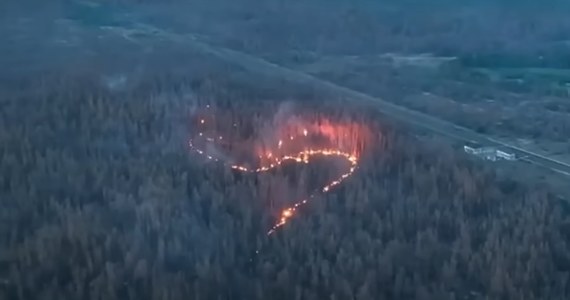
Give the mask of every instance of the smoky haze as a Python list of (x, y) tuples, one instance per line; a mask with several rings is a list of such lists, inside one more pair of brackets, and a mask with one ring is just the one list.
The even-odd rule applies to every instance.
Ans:
[(568, 205), (570, 161), (570, 0), (489, 0), (124, 0), (80, 1), (0, 0), (0, 300), (256, 299), (425, 299), (570, 299), (570, 210)]

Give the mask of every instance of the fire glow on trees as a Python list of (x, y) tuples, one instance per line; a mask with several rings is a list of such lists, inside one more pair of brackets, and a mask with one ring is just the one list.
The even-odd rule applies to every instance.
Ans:
[[(299, 207), (307, 203), (316, 196), (318, 192), (327, 193), (340, 184), (354, 173), (357, 167), (364, 147), (370, 136), (370, 130), (363, 125), (352, 122), (333, 122), (323, 117), (302, 119), (297, 116), (273, 122), (272, 126), (263, 126), (264, 130), (253, 139), (249, 139), (245, 151), (256, 158), (256, 168), (244, 163), (236, 163), (220, 154), (219, 148), (224, 148), (236, 153), (240, 151), (241, 138), (234, 137), (235, 131), (239, 131), (238, 124), (227, 117), (216, 114), (215, 110), (209, 105), (204, 109), (197, 113), (196, 127), (197, 131), (189, 141), (189, 145), (192, 150), (209, 160), (213, 161), (222, 162), (237, 171), (251, 173), (263, 173), (279, 167), (288, 162), (303, 163), (307, 164), (319, 157), (331, 157), (343, 159), (349, 164), (338, 176), (324, 184), (319, 190), (281, 210), (280, 215), (272, 227), (268, 231), (266, 235), (270, 235), (283, 226), (294, 216)], [(219, 122), (215, 121), (221, 118), (224, 124), (232, 124), (233, 133), (226, 136), (219, 134), (228, 130)]]

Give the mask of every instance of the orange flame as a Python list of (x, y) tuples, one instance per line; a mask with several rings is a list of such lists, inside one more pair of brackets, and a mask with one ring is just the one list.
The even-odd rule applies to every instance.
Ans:
[[(321, 188), (322, 192), (327, 193), (351, 176), (357, 169), (361, 144), (367, 138), (361, 136), (363, 131), (361, 126), (353, 124), (336, 124), (326, 120), (320, 120), (315, 124), (303, 124), (295, 123), (280, 127), (276, 136), (289, 136), (289, 143), (285, 143), (282, 139), (278, 139), (276, 151), (268, 151), (263, 148), (259, 149), (260, 166), (252, 168), (239, 164), (229, 165), (233, 169), (242, 172), (259, 173), (269, 171), (280, 166), (287, 161), (292, 161), (302, 163), (309, 163), (314, 157), (339, 157), (345, 159), (350, 165), (348, 170), (326, 184)], [(315, 196), (314, 194), (282, 210), (279, 218), (267, 233), (269, 236), (295, 216), (297, 208), (309, 202)], [(220, 161), (216, 158), (205, 154), (204, 150), (198, 149), (190, 140), (189, 147), (201, 155), (205, 155), (209, 160)], [(309, 141), (315, 136), (323, 136), (326, 140), (325, 146)], [(295, 144), (295, 136), (294, 132), (301, 132), (305, 138), (301, 139), (296, 143), (303, 143), (303, 145)], [(215, 140), (203, 132), (199, 132), (200, 137), (206, 136), (206, 140), (211, 141)], [(218, 134), (218, 139), (223, 140), (222, 136)], [(204, 118), (199, 123), (204, 124)], [(300, 147), (307, 147), (304, 149), (297, 149)]]

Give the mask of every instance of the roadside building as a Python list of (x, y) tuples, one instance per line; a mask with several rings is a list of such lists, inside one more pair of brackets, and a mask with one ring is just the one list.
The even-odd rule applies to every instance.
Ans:
[(501, 159), (506, 160), (512, 161), (517, 159), (515, 154), (500, 150), (494, 147), (478, 147), (471, 145), (464, 145), (464, 151), (469, 154), (477, 156), (484, 159), (492, 161), (496, 161)]

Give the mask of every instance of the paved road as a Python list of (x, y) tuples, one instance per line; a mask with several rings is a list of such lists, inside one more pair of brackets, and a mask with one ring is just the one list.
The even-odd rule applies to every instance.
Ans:
[(229, 49), (210, 45), (201, 41), (192, 35), (175, 33), (141, 23), (135, 25), (135, 31), (141, 31), (187, 44), (196, 49), (215, 56), (223, 60), (240, 66), (246, 69), (271, 77), (278, 77), (293, 82), (308, 84), (328, 90), (353, 102), (358, 100), (363, 104), (368, 104), (378, 109), (384, 114), (394, 119), (465, 142), (476, 142), (486, 146), (500, 147), (517, 155), (523, 161), (544, 167), (570, 177), (570, 164), (550, 158), (478, 133), (474, 131), (434, 117), (389, 102), (324, 80), (305, 73), (293, 70), (244, 53)]

